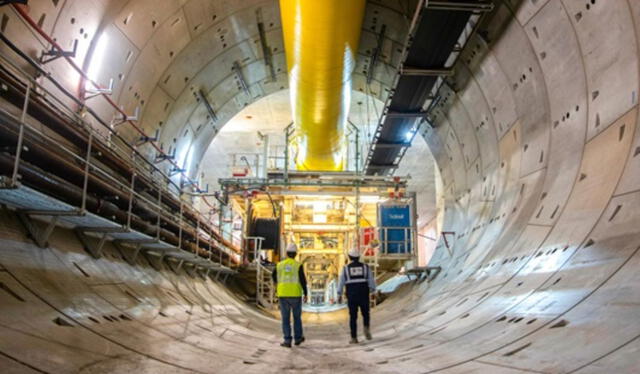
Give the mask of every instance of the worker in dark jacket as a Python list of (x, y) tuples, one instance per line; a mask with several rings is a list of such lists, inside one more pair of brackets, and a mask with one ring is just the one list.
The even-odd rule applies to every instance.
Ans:
[(300, 263), (295, 260), (297, 249), (296, 243), (293, 243), (288, 246), (286, 252), (288, 258), (278, 263), (272, 274), (272, 278), (277, 287), (277, 295), (279, 300), (284, 340), (281, 346), (290, 348), (292, 341), (290, 319), (291, 314), (293, 314), (294, 335), (293, 338), (295, 345), (300, 345), (305, 339), (303, 333), (301, 317), (302, 309), (302, 295), (306, 300), (308, 295), (306, 280), (303, 267)]
[(367, 340), (372, 340), (370, 329), (370, 292), (375, 292), (376, 286), (373, 274), (369, 266), (360, 262), (360, 253), (358, 248), (354, 248), (349, 251), (349, 258), (351, 262), (343, 268), (340, 274), (338, 290), (340, 304), (342, 301), (342, 295), (345, 285), (350, 318), (350, 327), (351, 337), (350, 344), (357, 344), (357, 322), (358, 308), (361, 311), (364, 324), (364, 333)]

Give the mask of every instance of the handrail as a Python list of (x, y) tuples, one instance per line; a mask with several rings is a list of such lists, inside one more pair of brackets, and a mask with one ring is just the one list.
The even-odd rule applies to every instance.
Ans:
[[(386, 226), (377, 228), (378, 234), (377, 236), (380, 243), (379, 249), (381, 254), (389, 256), (398, 255), (406, 255), (415, 253), (416, 249), (415, 242), (416, 231), (415, 227), (408, 226), (396, 227)], [(400, 230), (404, 231), (402, 240), (389, 240), (389, 230)], [(388, 252), (388, 244), (398, 244), (398, 252)]]
[[(82, 101), (66, 89), (48, 72), (16, 46), (0, 32), (0, 39), (21, 58), (49, 81), (64, 95), (80, 107), (82, 111), (88, 113), (101, 125), (105, 128), (110, 137), (116, 138), (120, 142), (113, 142), (110, 138), (106, 139), (102, 134), (86, 124), (86, 122), (79, 114), (64, 103), (54, 94), (48, 95), (44, 101), (48, 103), (51, 99), (60, 105), (50, 104), (53, 111), (59, 111), (64, 108), (67, 117), (77, 124), (84, 130), (102, 139), (108, 144), (109, 151), (121, 158), (122, 163), (129, 163), (129, 158), (142, 161), (148, 168), (141, 169), (148, 180), (174, 186), (176, 190), (183, 192), (182, 187), (177, 185), (167, 174), (156, 166), (137, 150), (137, 147), (130, 145), (89, 107)], [(3, 55), (3, 60), (8, 63), (24, 77), (28, 80), (33, 80), (27, 73)], [(198, 195), (209, 208), (214, 208), (204, 195)], [(159, 186), (166, 192), (165, 197), (175, 195), (172, 190)], [(194, 186), (198, 192), (202, 192), (197, 185), (187, 178), (189, 186)], [(133, 172), (140, 172), (139, 163), (134, 162)], [(202, 215), (194, 209), (192, 204), (188, 204), (195, 213), (200, 220)], [(233, 247), (224, 238), (220, 238), (226, 246)], [(178, 167), (171, 159), (167, 158), (173, 165)], [(49, 90), (41, 86), (44, 91), (51, 92)], [(121, 149), (123, 144), (128, 150)], [(162, 149), (160, 154), (166, 156)]]
[(272, 277), (273, 269), (270, 269), (259, 261), (257, 261), (256, 270), (256, 303), (265, 307), (272, 308), (275, 304), (276, 299), (275, 292), (275, 286)]
[[(81, 68), (67, 55), (62, 55), (62, 58), (67, 61), (72, 68), (79, 74), (81, 78), (80, 87), (82, 88), (86, 82), (90, 83), (95, 88), (99, 91), (98, 96), (102, 97), (119, 113), (126, 119), (127, 115), (115, 102), (104, 93), (104, 88), (90, 78), (86, 72)], [(63, 51), (63, 48), (50, 36), (29, 16), (24, 7), (19, 4), (11, 4), (14, 8), (23, 19), (42, 37), (58, 51)], [(189, 185), (195, 187), (197, 191), (201, 192), (197, 182), (192, 181), (189, 177), (179, 166), (175, 161), (167, 157), (166, 159), (179, 171), (178, 173), (187, 180)], [(126, 120), (126, 122), (143, 137), (148, 139), (149, 137), (146, 133), (131, 120)], [(153, 148), (162, 156), (168, 156), (161, 147), (154, 142), (150, 142)], [(106, 127), (109, 132), (115, 134), (117, 133), (102, 121), (98, 121)], [(152, 165), (155, 168), (166, 177), (171, 180), (164, 172)], [(203, 197), (204, 203), (211, 207), (210, 203)], [(100, 118), (91, 110), (93, 116), (97, 119)], [(83, 106), (86, 107), (86, 103), (82, 103)], [(50, 76), (47, 72), (46, 76)], [(145, 157), (142, 157), (148, 162)]]
[[(3, 55), (1, 57), (4, 62), (1, 69), (26, 86), (29, 94), (33, 90), (44, 92), (46, 96), (40, 95), (35, 98), (31, 98), (25, 95), (25, 102), (23, 108), (23, 116), (19, 119), (4, 110), (4, 112), (16, 120), (20, 125), (20, 132), (17, 136), (19, 145), (25, 135), (23, 130), (28, 129), (31, 134), (35, 134), (40, 142), (44, 141), (56, 145), (56, 149), (61, 155), (65, 155), (80, 165), (84, 165), (84, 183), (81, 210), (83, 210), (86, 198), (88, 181), (91, 177), (93, 182), (100, 181), (128, 196), (127, 227), (131, 223), (130, 218), (132, 214), (133, 202), (138, 206), (145, 205), (158, 216), (158, 239), (160, 230), (159, 224), (161, 219), (167, 222), (172, 222), (179, 227), (179, 232), (181, 237), (184, 225), (182, 211), (178, 220), (175, 219), (175, 214), (163, 205), (162, 196), (164, 190), (165, 196), (171, 193), (166, 187), (158, 184), (169, 179), (164, 175), (157, 176), (148, 170), (140, 167), (135, 158), (136, 153), (131, 154), (131, 160), (124, 160), (131, 174), (131, 180), (127, 181), (103, 166), (102, 162), (93, 160), (91, 145), (105, 142), (103, 136), (89, 125), (47, 88), (40, 84), (28, 74)], [(49, 107), (58, 113), (68, 111), (67, 116), (88, 134), (87, 150), (81, 155), (70, 147), (71, 143), (56, 138), (23, 120), (25, 116), (29, 100), (34, 100)], [(200, 221), (206, 222), (201, 213), (195, 210), (197, 227), (193, 235), (193, 228), (187, 224), (187, 230), (199, 241), (202, 232), (206, 234), (202, 241), (214, 241), (218, 251), (226, 253), (230, 260), (236, 252), (213, 236), (214, 231), (211, 224), (208, 232), (199, 228)], [(154, 200), (135, 190), (136, 176), (144, 175), (158, 192), (158, 201)], [(17, 176), (17, 170), (20, 160), (21, 145), (17, 150), (13, 175)], [(107, 148), (111, 150), (122, 150), (111, 142)], [(15, 183), (17, 179), (13, 178), (11, 182)], [(203, 248), (197, 247), (196, 252)], [(17, 73), (22, 78), (16, 78)], [(212, 251), (210, 242), (209, 251)], [(57, 104), (51, 103), (53, 99)], [(183, 242), (180, 238), (179, 245)]]

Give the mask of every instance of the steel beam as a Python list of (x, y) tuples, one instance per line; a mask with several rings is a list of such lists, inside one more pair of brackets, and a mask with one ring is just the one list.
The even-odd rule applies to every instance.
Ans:
[(75, 231), (76, 235), (83, 246), (86, 252), (88, 252), (93, 258), (98, 259), (102, 257), (102, 250), (108, 238), (108, 232), (103, 232), (99, 238), (98, 243), (93, 243), (86, 234), (82, 230), (76, 229)]
[(491, 1), (469, 2), (441, 1), (429, 1), (429, 0), (425, 2), (425, 7), (429, 10), (459, 11), (476, 12), (488, 12), (494, 9), (494, 5)]
[(378, 35), (376, 43), (376, 47), (372, 55), (367, 72), (366, 80), (367, 84), (370, 84), (373, 78), (374, 70), (378, 62), (380, 55), (381, 55), (382, 45), (383, 44), (386, 30), (386, 24), (382, 24)]
[(387, 118), (393, 119), (398, 118), (423, 118), (425, 117), (429, 114), (425, 111), (405, 112), (390, 111), (384, 116)]
[(264, 61), (269, 71), (272, 80), (275, 81), (276, 79), (276, 74), (271, 51), (267, 43), (266, 33), (264, 27), (264, 23), (260, 20), (261, 14), (258, 15), (259, 20), (257, 24), (261, 47), (262, 49)]
[(408, 142), (380, 142), (375, 145), (376, 148), (395, 148), (410, 147), (412, 143)]
[(243, 91), (249, 96), (250, 96), (250, 92), (248, 84), (245, 79), (243, 74), (242, 73), (242, 69), (240, 65), (237, 61), (235, 61), (232, 66), (232, 70), (235, 74), (240, 84)]
[(372, 169), (376, 170), (385, 169), (397, 169), (398, 167), (398, 165), (390, 164), (369, 164), (369, 168)]
[(136, 245), (132, 248), (125, 247), (119, 243), (114, 242), (113, 244), (120, 253), (127, 263), (131, 265), (135, 265), (142, 246), (140, 244)]
[(21, 212), (18, 212), (19, 219), (28, 232), (30, 237), (40, 248), (44, 248), (48, 247), (48, 240), (56, 225), (57, 224), (58, 216), (52, 216), (50, 222), (48, 222), (44, 229), (40, 229), (32, 220), (29, 215)]
[(449, 77), (454, 75), (454, 68), (422, 68), (404, 65), (400, 70), (400, 74), (404, 76), (445, 76)]
[(202, 101), (210, 116), (212, 121), (217, 121), (218, 117), (217, 118), (217, 114), (213, 108), (206, 95), (203, 91), (202, 89), (201, 89), (197, 91), (198, 95), (198, 96)]

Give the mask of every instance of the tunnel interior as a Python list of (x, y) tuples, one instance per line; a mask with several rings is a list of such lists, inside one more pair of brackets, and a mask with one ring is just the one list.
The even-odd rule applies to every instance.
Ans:
[[(437, 43), (462, 41), (450, 70), (440, 76), (436, 93), (413, 91), (431, 104), (404, 102), (422, 125), (402, 129), (412, 143), (390, 177), (412, 174), (405, 191), (416, 192), (417, 227), (426, 253), (412, 264), (441, 269), (434, 277), (416, 277), (401, 285), (373, 310), (373, 341), (349, 346), (345, 314), (305, 314), (305, 345), (286, 350), (278, 346), (281, 338), (278, 318), (251, 304), (233, 283), (244, 255), (233, 238), (214, 231), (204, 218), (221, 196), (214, 193), (219, 163), (233, 147), (215, 141), (245, 136), (249, 145), (258, 138), (234, 131), (234, 119), (261, 104), (287, 92), (289, 85), (278, 1), (166, 0), (30, 0), (1, 2), (0, 127), (0, 370), (5, 373), (97, 373), (135, 371), (150, 373), (327, 373), (334, 372), (367, 373), (639, 373), (640, 321), (640, 127), (638, 117), (640, 2), (632, 0), (367, 1), (352, 80), (351, 121), (361, 128), (377, 127), (403, 76), (417, 74), (402, 70), (417, 22), (424, 19), (448, 27), (457, 22), (441, 15), (442, 8), (473, 6), (457, 11), (477, 15), (463, 40), (443, 33)], [(372, 130), (360, 145), (364, 157), (378, 135)], [(291, 114), (273, 118), (279, 137)], [(87, 222), (102, 225), (100, 230), (86, 228)], [(441, 66), (429, 66), (427, 77)]]

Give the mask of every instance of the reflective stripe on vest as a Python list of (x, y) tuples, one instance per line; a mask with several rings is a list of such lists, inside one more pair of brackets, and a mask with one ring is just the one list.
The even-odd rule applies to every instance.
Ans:
[(364, 283), (368, 282), (368, 266), (363, 264), (359, 264), (359, 266), (350, 266), (348, 265), (344, 267), (345, 284)]
[(289, 258), (280, 262), (277, 266), (277, 293), (278, 297), (301, 297), (303, 293), (302, 287), (299, 280), (299, 276), (300, 264), (293, 259)]

